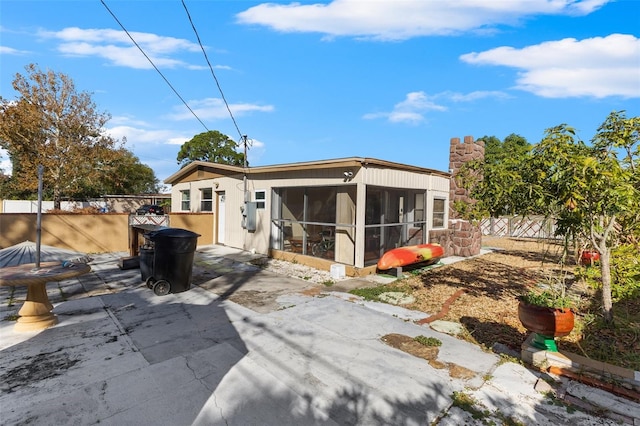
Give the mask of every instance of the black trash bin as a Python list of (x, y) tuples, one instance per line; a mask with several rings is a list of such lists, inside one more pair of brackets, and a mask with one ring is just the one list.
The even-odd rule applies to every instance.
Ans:
[(165, 295), (169, 293), (177, 293), (189, 290), (192, 278), (193, 260), (199, 234), (181, 228), (166, 228), (144, 234), (145, 238), (153, 242), (153, 261), (152, 273), (146, 280), (147, 286), (152, 289), (156, 295)]
[(152, 247), (144, 246), (139, 248), (139, 261), (142, 281), (146, 282), (149, 277), (153, 276), (154, 256), (154, 250)]

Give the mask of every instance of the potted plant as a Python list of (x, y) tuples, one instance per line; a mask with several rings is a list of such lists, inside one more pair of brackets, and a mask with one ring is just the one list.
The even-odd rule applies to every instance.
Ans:
[(531, 343), (534, 347), (554, 352), (558, 351), (554, 338), (566, 336), (574, 329), (574, 314), (573, 310), (575, 303), (573, 299), (566, 294), (565, 275), (558, 279), (549, 278), (550, 285), (544, 284), (518, 297), (519, 302), (518, 309), (519, 320), (528, 331), (535, 333)]
[(581, 253), (580, 260), (582, 265), (585, 266), (593, 266), (598, 262), (600, 261), (600, 255), (598, 251), (597, 250), (589, 249), (584, 249)]

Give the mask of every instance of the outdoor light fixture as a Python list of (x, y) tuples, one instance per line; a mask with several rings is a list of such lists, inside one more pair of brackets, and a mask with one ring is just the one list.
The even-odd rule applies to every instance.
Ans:
[(352, 178), (353, 176), (353, 172), (351, 171), (345, 171), (343, 174), (345, 178)]

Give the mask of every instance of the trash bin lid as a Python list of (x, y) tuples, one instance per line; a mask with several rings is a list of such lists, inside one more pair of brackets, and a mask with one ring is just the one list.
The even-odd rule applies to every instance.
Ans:
[(144, 234), (144, 237), (152, 240), (160, 238), (192, 238), (201, 236), (201, 235), (185, 229), (177, 228), (167, 228), (154, 231), (148, 233)]

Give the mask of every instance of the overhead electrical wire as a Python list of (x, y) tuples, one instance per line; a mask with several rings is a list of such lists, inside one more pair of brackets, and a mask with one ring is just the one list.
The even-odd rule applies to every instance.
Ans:
[(192, 114), (202, 125), (207, 131), (209, 131), (208, 127), (204, 123), (197, 115), (178, 92), (163, 74), (139, 45), (120, 21), (107, 5), (104, 0), (100, 0), (103, 5), (122, 29), (128, 36), (134, 44), (140, 51), (159, 74)]
[(206, 61), (220, 93), (223, 101), (225, 105), (233, 123), (239, 135), (241, 141), (244, 139), (245, 144), (247, 143), (246, 138), (241, 132), (228, 104), (221, 87), (210, 62), (206, 51), (203, 46), (199, 35), (190, 14), (188, 9), (184, 0), (182, 0), (182, 4), (184, 8), (192, 28), (196, 36), (199, 45), (202, 51)]

